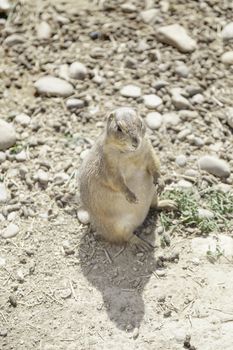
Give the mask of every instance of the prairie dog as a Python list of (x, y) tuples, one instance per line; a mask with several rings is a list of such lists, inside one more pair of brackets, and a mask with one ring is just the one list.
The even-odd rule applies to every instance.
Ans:
[(156, 186), (160, 179), (160, 162), (149, 140), (146, 136), (146, 128), (144, 123), (140, 116), (131, 108), (119, 108), (111, 112), (108, 117), (105, 130), (100, 136), (82, 163), (80, 171), (80, 196), (83, 207), (89, 212), (91, 222), (97, 231), (110, 242), (129, 242), (136, 245), (142, 249), (147, 250), (152, 247), (134, 233), (135, 229), (142, 224), (146, 217), (151, 206), (155, 206), (158, 208), (173, 207), (174, 203), (170, 201), (157, 202)]

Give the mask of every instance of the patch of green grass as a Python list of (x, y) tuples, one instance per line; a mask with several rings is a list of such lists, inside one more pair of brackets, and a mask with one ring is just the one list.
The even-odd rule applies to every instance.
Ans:
[(16, 154), (20, 153), (23, 149), (23, 146), (19, 144), (15, 144), (14, 146), (10, 148), (10, 154)]
[[(203, 233), (209, 233), (216, 230), (220, 227), (220, 224), (228, 227), (233, 217), (233, 193), (224, 193), (220, 191), (211, 190), (202, 195), (201, 199), (197, 197), (192, 190), (184, 191), (176, 189), (176, 190), (167, 191), (163, 196), (164, 199), (172, 199), (177, 203), (178, 209), (178, 213), (168, 212), (162, 212), (160, 215), (161, 222), (165, 229), (170, 228), (174, 223), (174, 219), (179, 226), (198, 228)], [(198, 207), (203, 207), (213, 212), (214, 216), (213, 218), (201, 218), (198, 214)]]

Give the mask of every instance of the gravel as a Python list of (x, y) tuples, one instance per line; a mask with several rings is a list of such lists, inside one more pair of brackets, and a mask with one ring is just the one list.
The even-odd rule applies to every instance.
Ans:
[(16, 135), (14, 127), (9, 123), (1, 119), (0, 120), (0, 151), (6, 150), (14, 145), (16, 141)]

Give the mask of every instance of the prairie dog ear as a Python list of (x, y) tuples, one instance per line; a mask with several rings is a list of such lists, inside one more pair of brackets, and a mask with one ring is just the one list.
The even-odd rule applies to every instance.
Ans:
[(114, 112), (109, 112), (111, 113), (107, 116), (106, 121), (107, 119), (107, 127), (110, 125), (114, 118), (115, 117)]

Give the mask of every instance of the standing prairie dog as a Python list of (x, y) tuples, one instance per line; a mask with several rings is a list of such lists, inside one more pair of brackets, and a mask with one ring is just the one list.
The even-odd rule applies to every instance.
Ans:
[(158, 202), (155, 185), (158, 185), (160, 178), (160, 163), (149, 140), (145, 135), (146, 129), (144, 122), (132, 108), (119, 108), (111, 112), (108, 117), (106, 128), (84, 160), (80, 170), (80, 196), (83, 207), (89, 212), (91, 222), (97, 231), (109, 241), (114, 242), (128, 242), (137, 246), (142, 249), (147, 250), (152, 246), (133, 233), (135, 229), (142, 224), (146, 217), (151, 206), (161, 209), (164, 208), (175, 209), (175, 205), (172, 201), (164, 200)]

